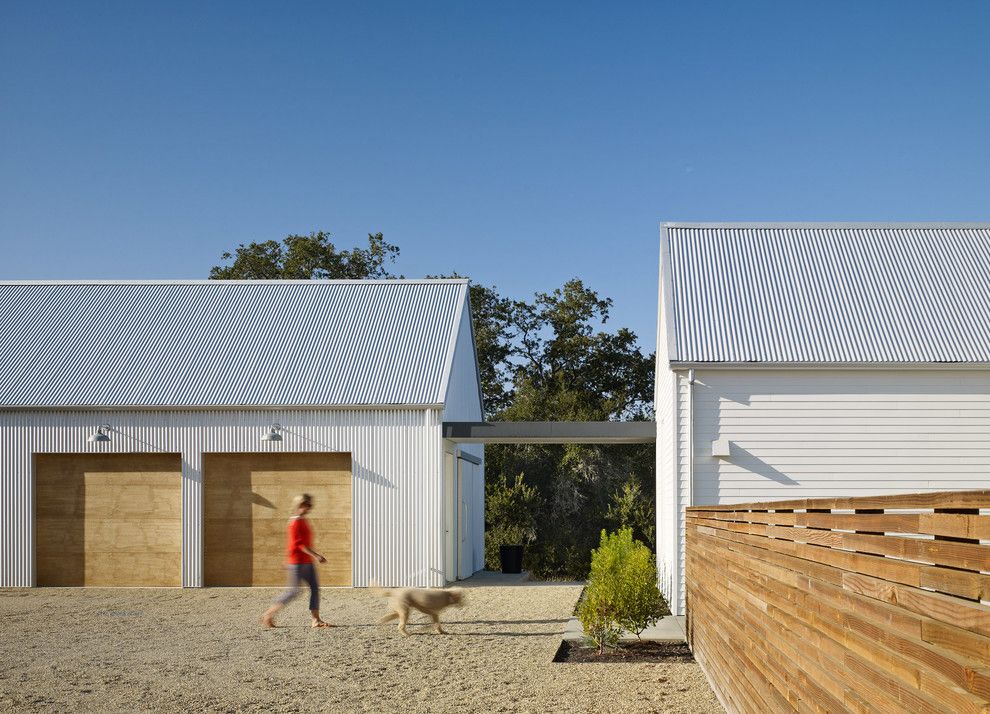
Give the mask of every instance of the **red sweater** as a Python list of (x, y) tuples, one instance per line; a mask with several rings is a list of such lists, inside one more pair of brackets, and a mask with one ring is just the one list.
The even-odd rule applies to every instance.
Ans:
[(304, 518), (298, 517), (290, 519), (288, 527), (287, 548), (287, 560), (288, 564), (303, 564), (313, 562), (313, 558), (302, 550), (303, 546), (312, 549), (312, 533), (308, 524)]

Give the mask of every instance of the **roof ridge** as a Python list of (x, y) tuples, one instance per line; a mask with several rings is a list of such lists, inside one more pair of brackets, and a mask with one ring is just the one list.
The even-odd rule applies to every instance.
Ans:
[(360, 285), (373, 285), (446, 284), (464, 284), (470, 281), (466, 278), (448, 278), (444, 279), (266, 279), (238, 280), (196, 279), (63, 279), (15, 280), (0, 280), (0, 286), (9, 285), (176, 285), (268, 285), (274, 284), (331, 285), (351, 284)]

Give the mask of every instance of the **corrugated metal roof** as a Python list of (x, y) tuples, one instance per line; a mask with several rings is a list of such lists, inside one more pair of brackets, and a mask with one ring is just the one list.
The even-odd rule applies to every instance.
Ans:
[(467, 284), (464, 280), (392, 281), (0, 282), (0, 407), (39, 406), (82, 406), (99, 407), (417, 405), (441, 403), (452, 356), (454, 332), (466, 300)]
[(833, 363), (990, 363), (990, 224), (664, 224), (662, 231), (662, 281), (666, 303), (669, 359), (682, 362)]

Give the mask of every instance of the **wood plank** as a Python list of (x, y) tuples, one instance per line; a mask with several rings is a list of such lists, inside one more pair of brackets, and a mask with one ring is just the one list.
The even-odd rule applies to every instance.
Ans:
[(818, 528), (850, 530), (906, 533), (971, 538), (990, 538), (990, 516), (951, 514), (867, 514), (797, 513), (796, 518), (796, 525)]
[[(922, 679), (922, 670), (918, 669), (919, 665), (930, 664), (932, 658), (947, 672), (951, 672), (956, 682), (968, 686), (964, 668), (958, 660), (943, 657), (927, 648), (926, 644), (918, 640), (910, 642), (905, 638), (895, 638), (901, 649), (912, 651), (917, 657), (919, 663), (912, 666), (902, 659), (904, 653), (882, 647), (889, 642), (876, 634), (885, 632), (881, 627), (870, 630), (867, 625), (867, 634), (874, 633), (879, 640), (871, 644), (859, 637), (860, 646), (852, 649), (874, 665), (881, 664), (890, 672), (900, 672), (903, 682), (913, 688), (918, 688)], [(930, 679), (930, 691), (940, 695), (942, 701), (951, 700), (955, 702), (957, 711), (978, 712), (981, 700), (951, 683)], [(816, 620), (818, 627), (824, 627), (836, 640), (848, 647), (856, 642), (845, 635), (855, 635), (855, 628), (846, 627), (841, 613), (834, 612), (835, 616), (827, 620)], [(779, 599), (773, 586), (765, 586), (768, 590), (763, 594), (786, 608), (781, 611), (773, 604), (766, 611), (778, 616), (789, 608), (787, 599)], [(827, 644), (812, 629), (794, 633), (803, 641), (809, 642), (813, 647), (822, 648)], [(795, 617), (803, 619), (810, 608), (803, 606), (792, 611)], [(792, 616), (788, 616), (792, 629), (799, 620)], [(835, 643), (828, 643), (834, 649)]]
[[(847, 571), (870, 575), (913, 586), (930, 587), (938, 591), (978, 601), (983, 594), (990, 593), (990, 577), (961, 570), (892, 559), (871, 553), (855, 553), (844, 550), (834, 550), (818, 547), (820, 540), (809, 545), (794, 539), (795, 546), (787, 546), (787, 554), (840, 568)], [(804, 528), (785, 534), (789, 538), (803, 539), (802, 532), (809, 532)], [(746, 542), (761, 544), (757, 538), (745, 538)], [(779, 536), (780, 531), (775, 529), (773, 533), (775, 538)], [(770, 543), (761, 543), (766, 548)], [(885, 550), (882, 546), (876, 550)]]
[[(790, 639), (789, 635), (799, 635), (792, 639), (807, 657), (820, 660), (825, 668), (831, 668), (830, 654), (821, 639), (815, 631), (806, 627), (800, 632), (794, 632), (793, 628), (797, 621), (792, 619), (786, 625), (777, 625), (783, 633), (783, 637), (779, 637), (773, 640), (779, 647), (783, 641)], [(749, 631), (739, 631), (736, 636), (743, 639), (749, 636), (756, 636), (762, 639), (767, 639), (767, 634), (762, 628), (754, 635), (749, 634), (755, 629), (751, 627)], [(879, 703), (875, 710), (882, 711), (892, 711), (884, 706), (885, 696), (882, 692), (875, 692), (875, 701)], [(858, 693), (852, 696), (844, 695), (843, 702), (855, 701), (862, 702), (862, 698)], [(739, 676), (743, 677), (752, 676), (752, 672), (741, 672)], [(793, 663), (795, 655), (793, 652), (788, 652)], [(832, 710), (842, 710), (837, 707)], [(709, 621), (716, 619), (709, 617)]]
[(688, 508), (688, 512), (705, 511), (757, 510), (802, 509), (813, 508), (850, 510), (859, 508), (906, 509), (961, 508), (990, 508), (990, 490), (951, 491), (839, 498), (795, 499), (757, 502), (719, 506), (693, 506)]
[[(843, 508), (870, 509), (868, 513), (834, 514), (822, 510), (830, 499), (803, 501), (807, 513), (789, 514), (697, 509), (687, 512), (686, 579), (692, 646), (721, 699), (742, 711), (849, 711), (990, 713), (990, 607), (979, 602), (988, 591), (988, 548), (972, 536), (985, 536), (986, 517), (972, 512), (878, 513), (861, 499), (835, 500)], [(942, 502), (925, 493), (887, 502), (889, 507), (969, 508), (974, 501), (954, 493)], [(892, 528), (939, 538), (967, 539), (971, 542), (876, 534)], [(848, 533), (824, 528), (872, 531), (867, 533)]]
[(38, 585), (110, 586), (181, 586), (181, 457), (177, 454), (149, 454), (36, 454), (34, 460), (36, 515), (36, 556)]
[(843, 588), (886, 602), (895, 603), (900, 607), (909, 611), (922, 614), (945, 623), (953, 624), (984, 636), (990, 636), (990, 607), (937, 593), (917, 589), (858, 574), (844, 574), (843, 579)]
[(204, 454), (204, 579), (207, 585), (228, 586), (282, 586), (286, 577), (284, 563), (289, 513), (293, 496), (305, 492), (313, 496), (314, 506), (307, 519), (312, 530), (314, 549), (326, 556), (329, 562), (319, 568), (329, 579), (325, 584), (350, 586), (352, 534), (352, 486), (350, 454), (304, 452), (300, 453)]
[(87, 553), (85, 559), (85, 585), (92, 587), (159, 587), (166, 586), (177, 587), (181, 586), (181, 553), (177, 551), (169, 552), (135, 554), (123, 557), (119, 552)]
[(990, 662), (990, 638), (982, 636), (951, 624), (926, 619), (922, 624), (921, 638), (926, 641), (945, 649), (979, 662)]
[(841, 549), (879, 553), (906, 560), (923, 561), (932, 564), (977, 572), (985, 568), (990, 561), (990, 546), (975, 544), (913, 538), (893, 535), (877, 536), (806, 529), (787, 529), (771, 527), (768, 534), (771, 538), (791, 539)]

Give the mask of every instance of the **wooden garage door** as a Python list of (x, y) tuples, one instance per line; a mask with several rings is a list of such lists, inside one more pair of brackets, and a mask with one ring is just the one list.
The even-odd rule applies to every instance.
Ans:
[(177, 454), (36, 454), (34, 458), (35, 478), (35, 530), (37, 581), (38, 586), (181, 586), (181, 457)]
[(286, 533), (292, 498), (303, 492), (313, 496), (314, 506), (307, 518), (313, 531), (314, 549), (325, 556), (329, 562), (316, 566), (321, 585), (351, 586), (351, 458), (349, 453), (301, 453), (253, 454), (204, 454), (204, 583), (209, 586), (282, 586), (286, 581), (285, 561)]

